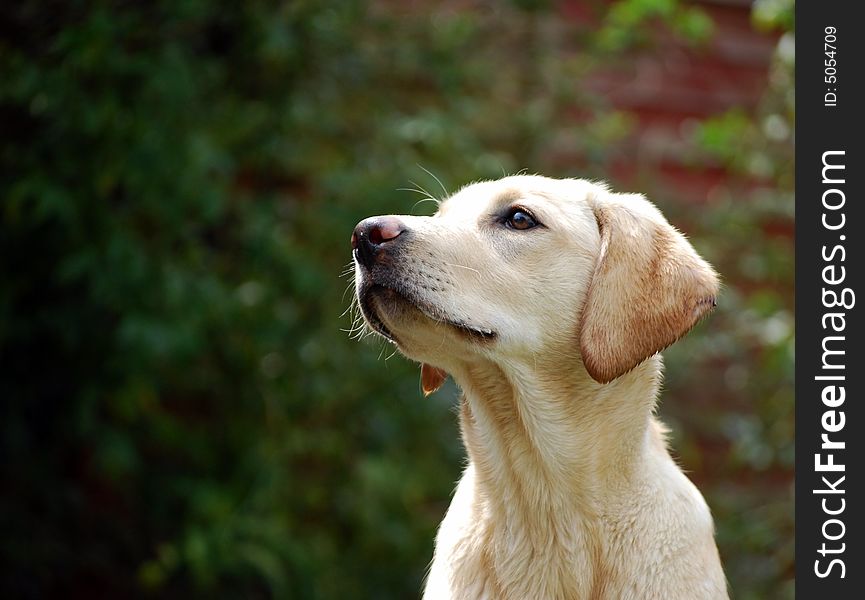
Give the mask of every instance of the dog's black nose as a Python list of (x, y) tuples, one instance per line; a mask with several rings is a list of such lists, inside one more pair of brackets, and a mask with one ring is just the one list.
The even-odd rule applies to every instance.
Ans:
[(405, 231), (405, 225), (396, 217), (388, 216), (370, 217), (360, 222), (355, 228), (351, 238), (351, 245), (358, 262), (367, 268), (371, 268), (377, 256), (386, 245), (390, 244)]

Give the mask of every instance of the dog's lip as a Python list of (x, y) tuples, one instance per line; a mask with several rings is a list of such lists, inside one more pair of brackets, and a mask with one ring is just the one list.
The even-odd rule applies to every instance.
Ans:
[(393, 343), (398, 343), (395, 337), (385, 324), (371, 304), (371, 299), (372, 293), (377, 286), (371, 286), (362, 293), (358, 295), (362, 313), (371, 327), (389, 341)]
[(473, 336), (478, 336), (484, 339), (492, 339), (496, 337), (496, 333), (491, 329), (482, 327), (478, 327), (457, 321), (445, 320), (443, 322), (463, 332)]
[(367, 310), (363, 311), (372, 327), (393, 343), (398, 343), (395, 337), (369, 302), (371, 297), (376, 291), (389, 291), (417, 309), (428, 318), (434, 322), (447, 325), (471, 337), (486, 340), (494, 339), (498, 334), (490, 328), (472, 325), (463, 321), (451, 319), (443, 315), (433, 307), (415, 297), (407, 291), (390, 286), (379, 284), (373, 284), (362, 294), (361, 303)]

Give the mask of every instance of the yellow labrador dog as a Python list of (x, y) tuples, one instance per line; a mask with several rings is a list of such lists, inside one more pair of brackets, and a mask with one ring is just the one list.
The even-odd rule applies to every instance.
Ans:
[(462, 389), (461, 430), (469, 461), (440, 529), (424, 595), (427, 600), (659, 599), (688, 600), (727, 598), (726, 584), (713, 536), (713, 523), (705, 501), (668, 454), (663, 425), (653, 416), (663, 371), (659, 352), (683, 335), (714, 306), (719, 283), (713, 270), (648, 200), (638, 195), (613, 193), (604, 186), (582, 180), (516, 176), (467, 186), (441, 204), (434, 217), (379, 216), (359, 222), (352, 237), (358, 303), (369, 326), (422, 365), (423, 392), (435, 392), (449, 373)]

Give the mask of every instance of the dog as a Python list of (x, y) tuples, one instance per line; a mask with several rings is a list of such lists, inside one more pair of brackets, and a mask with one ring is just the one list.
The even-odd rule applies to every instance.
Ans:
[(720, 283), (714, 270), (643, 195), (614, 193), (603, 184), (582, 180), (520, 175), (468, 185), (441, 203), (435, 216), (382, 216), (363, 219), (352, 233), (356, 299), (367, 325), (421, 365), (421, 385), (425, 396), (438, 389), (450, 374), (461, 389), (460, 424), (468, 461), (438, 533), (423, 596), (426, 600), (661, 599), (727, 599), (727, 586), (714, 538), (714, 525), (706, 502), (669, 455), (664, 427), (654, 415), (662, 374), (661, 351), (681, 337), (715, 306)]

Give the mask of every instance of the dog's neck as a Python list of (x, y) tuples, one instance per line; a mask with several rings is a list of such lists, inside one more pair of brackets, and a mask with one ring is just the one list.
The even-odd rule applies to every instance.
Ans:
[[(588, 527), (597, 520), (606, 502), (621, 495), (640, 474), (648, 454), (658, 451), (666, 452), (659, 429), (653, 424), (652, 414), (658, 389), (659, 357), (653, 357), (633, 371), (606, 385), (595, 383), (582, 368), (563, 370), (560, 366), (529, 361), (510, 361), (507, 365), (490, 362), (476, 362), (455, 370), (453, 374), (464, 393), (461, 410), (461, 428), (469, 459), (474, 469), (475, 493), (488, 511), (499, 516), (494, 521), (505, 526), (511, 535), (529, 539), (534, 532), (546, 536), (551, 526), (567, 528), (583, 523)], [(539, 539), (530, 543), (549, 543)]]

